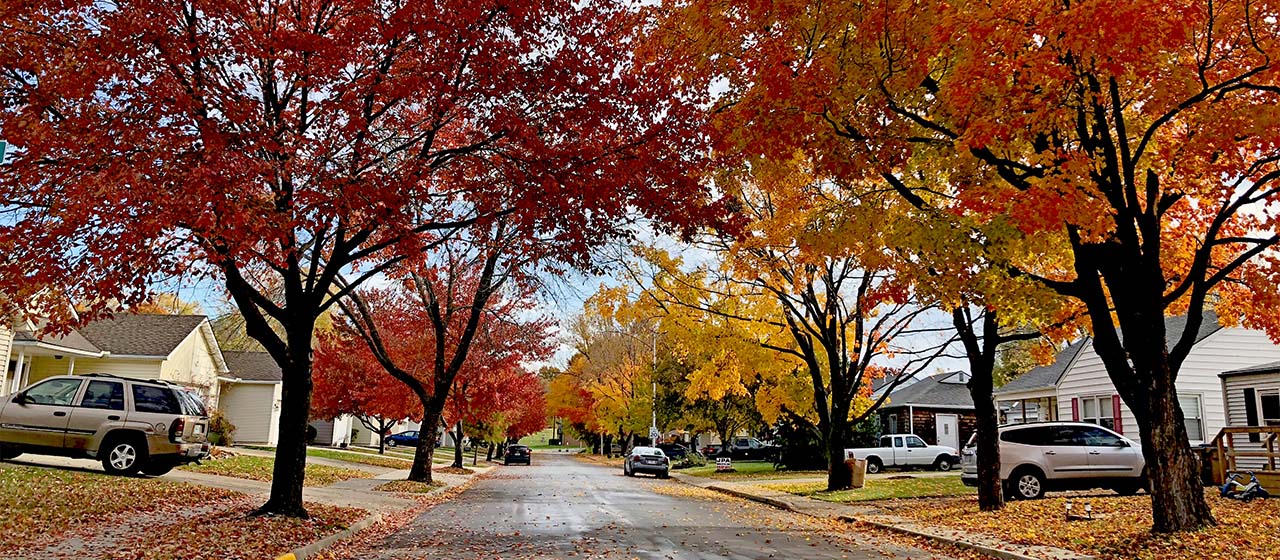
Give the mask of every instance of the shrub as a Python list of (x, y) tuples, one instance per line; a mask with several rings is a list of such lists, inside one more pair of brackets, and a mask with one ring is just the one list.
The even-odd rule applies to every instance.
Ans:
[(211, 414), (209, 422), (209, 440), (211, 444), (218, 445), (229, 446), (234, 444), (234, 434), (236, 430), (236, 426), (228, 420), (221, 410), (214, 409)]
[(680, 469), (703, 466), (707, 464), (707, 459), (702, 454), (692, 451), (673, 464), (671, 468)]

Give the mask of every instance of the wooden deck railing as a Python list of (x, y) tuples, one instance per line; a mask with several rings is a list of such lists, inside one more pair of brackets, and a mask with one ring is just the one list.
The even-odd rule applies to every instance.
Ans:
[[(1280, 462), (1280, 450), (1277, 443), (1280, 436), (1280, 426), (1238, 426), (1223, 428), (1213, 440), (1212, 472), (1215, 484), (1222, 484), (1228, 471), (1252, 470), (1258, 473), (1259, 479), (1270, 479), (1272, 485), (1263, 480), (1264, 487), (1270, 488), (1273, 484), (1280, 483), (1280, 471), (1276, 470)], [(1247, 461), (1247, 466), (1239, 464), (1241, 459), (1265, 459), (1260, 469), (1255, 461)], [(1255, 434), (1259, 436), (1258, 441), (1250, 441), (1249, 436)]]

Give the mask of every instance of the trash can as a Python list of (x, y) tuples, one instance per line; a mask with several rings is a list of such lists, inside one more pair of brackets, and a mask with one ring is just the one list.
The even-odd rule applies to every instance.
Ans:
[(845, 463), (846, 467), (850, 469), (851, 479), (850, 488), (863, 488), (865, 481), (867, 460), (852, 458), (846, 459)]

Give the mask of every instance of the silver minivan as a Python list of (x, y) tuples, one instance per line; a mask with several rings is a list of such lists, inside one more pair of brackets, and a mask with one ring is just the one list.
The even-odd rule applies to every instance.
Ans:
[[(1024, 499), (1038, 499), (1048, 490), (1109, 488), (1128, 496), (1146, 487), (1145, 462), (1139, 444), (1111, 430), (1094, 424), (1075, 422), (1047, 422), (1003, 426), (999, 429), (1001, 473), (1006, 496)], [(977, 466), (974, 435), (962, 452), (962, 480), (966, 485), (977, 486)]]

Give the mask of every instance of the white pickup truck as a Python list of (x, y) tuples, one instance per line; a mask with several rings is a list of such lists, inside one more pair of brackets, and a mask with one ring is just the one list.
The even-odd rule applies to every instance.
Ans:
[(881, 447), (845, 449), (845, 460), (856, 458), (867, 461), (866, 473), (877, 473), (888, 467), (909, 468), (930, 466), (941, 471), (949, 471), (961, 461), (958, 451), (951, 447), (926, 444), (920, 437), (910, 434), (902, 435), (885, 435), (880, 438)]

